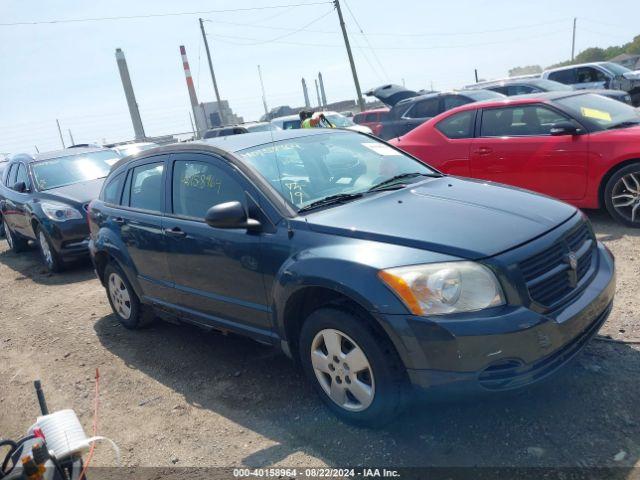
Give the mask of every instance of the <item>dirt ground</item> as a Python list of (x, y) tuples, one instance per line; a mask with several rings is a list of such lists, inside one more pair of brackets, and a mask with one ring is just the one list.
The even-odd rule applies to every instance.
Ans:
[[(71, 407), (78, 413), (87, 433), (91, 431), (95, 367), (100, 369), (99, 433), (113, 439), (120, 446), (126, 466), (355, 466), (361, 465), (412, 466), (614, 466), (624, 470), (640, 464), (640, 292), (640, 232), (614, 224), (604, 213), (589, 213), (599, 237), (617, 255), (618, 287), (614, 310), (598, 336), (578, 359), (548, 383), (512, 394), (444, 403), (419, 403), (395, 423), (381, 430), (358, 429), (339, 422), (324, 408), (302, 376), (281, 353), (243, 338), (204, 332), (193, 327), (160, 323), (144, 331), (128, 331), (119, 325), (110, 310), (105, 293), (87, 262), (59, 275), (44, 274), (35, 251), (17, 255), (8, 252), (4, 240), (0, 246), (0, 437), (21, 437), (39, 412), (31, 381), (41, 378), (51, 411)], [(94, 461), (96, 465), (114, 465), (114, 457), (106, 445), (98, 448)], [(604, 337), (628, 343), (605, 341)]]

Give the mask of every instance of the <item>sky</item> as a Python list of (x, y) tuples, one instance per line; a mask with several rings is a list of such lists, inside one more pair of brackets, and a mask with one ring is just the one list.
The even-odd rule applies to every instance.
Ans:
[[(322, 71), (328, 102), (356, 98), (355, 90), (336, 13), (331, 2), (320, 0), (77, 0), (0, 0), (0, 152), (35, 152), (61, 148), (56, 119), (60, 121), (65, 143), (70, 144), (69, 130), (76, 143), (132, 140), (133, 130), (115, 59), (115, 48), (124, 50), (146, 133), (151, 136), (190, 131), (190, 105), (178, 46), (185, 45), (200, 103), (215, 98), (197, 18), (203, 17), (221, 95), (245, 121), (258, 119), (264, 112), (257, 67), (261, 66), (268, 106), (304, 104), (300, 78), (305, 77), (315, 104), (314, 78)], [(570, 58), (573, 17), (577, 17), (576, 53), (587, 47), (623, 44), (640, 33), (638, 0), (619, 0), (614, 8), (604, 8), (600, 0), (546, 0), (526, 1), (500, 0), (393, 0), (340, 0), (363, 91), (387, 83), (405, 84), (408, 88), (451, 89), (474, 83), (474, 68), (484, 80), (505, 77), (511, 67), (535, 64), (546, 66)]]

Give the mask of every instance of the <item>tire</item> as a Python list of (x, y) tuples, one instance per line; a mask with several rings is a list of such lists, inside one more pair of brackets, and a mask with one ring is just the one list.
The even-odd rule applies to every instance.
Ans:
[(104, 273), (104, 282), (108, 299), (114, 313), (120, 322), (125, 328), (132, 329), (137, 329), (145, 327), (152, 323), (154, 319), (153, 313), (150, 309), (144, 308), (131, 285), (126, 276), (118, 266), (111, 261), (106, 267)]
[(365, 320), (352, 313), (337, 307), (323, 307), (311, 313), (302, 326), (299, 349), (303, 370), (326, 405), (339, 417), (347, 422), (361, 426), (376, 427), (386, 424), (398, 415), (404, 407), (407, 382), (405, 369), (391, 343), (387, 338), (375, 333)]
[(5, 227), (4, 222), (0, 216), (0, 238), (4, 238), (5, 236)]
[(64, 270), (65, 266), (63, 262), (51, 241), (49, 236), (45, 230), (39, 226), (36, 226), (35, 231), (36, 237), (41, 258), (47, 270), (53, 273), (58, 273)]
[(617, 170), (609, 179), (606, 184), (604, 194), (605, 207), (614, 220), (627, 226), (635, 228), (640, 228), (640, 162), (635, 162)]
[(5, 219), (3, 217), (3, 224), (5, 232), (6, 239), (9, 247), (12, 252), (16, 253), (20, 253), (24, 251), (28, 248), (28, 241), (11, 231), (11, 230)]

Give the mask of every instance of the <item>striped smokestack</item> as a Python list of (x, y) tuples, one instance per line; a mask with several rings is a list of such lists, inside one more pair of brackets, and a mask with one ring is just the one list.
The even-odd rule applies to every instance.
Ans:
[(198, 102), (196, 93), (189, 65), (185, 47), (181, 44), (180, 51), (189, 95), (197, 130), (199, 134), (207, 129), (206, 120), (204, 116), (204, 113)]

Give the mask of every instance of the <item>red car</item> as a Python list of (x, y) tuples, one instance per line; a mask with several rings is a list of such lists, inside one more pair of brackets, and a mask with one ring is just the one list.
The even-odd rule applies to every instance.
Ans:
[(561, 91), (511, 97), (504, 100), (468, 104), (446, 112), (430, 120), (391, 143), (446, 173), (504, 183), (546, 194), (586, 209), (606, 208), (613, 218), (629, 226), (640, 227), (640, 111), (612, 99), (589, 93)]
[(356, 124), (363, 125), (369, 127), (374, 135), (379, 136), (380, 132), (382, 128), (382, 121), (385, 120), (388, 114), (389, 110), (388, 108), (379, 108), (365, 111), (354, 115), (353, 120)]

